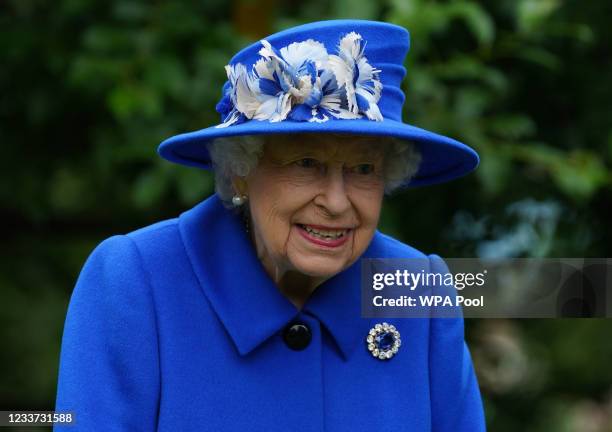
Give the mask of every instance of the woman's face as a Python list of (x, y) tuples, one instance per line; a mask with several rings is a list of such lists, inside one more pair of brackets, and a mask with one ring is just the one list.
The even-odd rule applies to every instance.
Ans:
[(249, 198), (253, 233), (259, 257), (277, 282), (287, 271), (294, 271), (313, 277), (326, 279), (345, 269), (361, 256), (369, 244), (377, 227), (384, 191), (384, 183), (382, 170), (384, 154), (380, 145), (376, 145), (376, 138), (306, 134), (270, 137), (264, 146), (264, 152), (256, 169), (246, 177), (246, 193)]

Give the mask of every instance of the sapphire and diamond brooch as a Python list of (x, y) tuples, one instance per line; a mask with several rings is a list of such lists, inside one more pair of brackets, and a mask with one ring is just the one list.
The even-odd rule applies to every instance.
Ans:
[(400, 332), (392, 325), (384, 322), (381, 324), (376, 324), (369, 332), (366, 338), (367, 347), (373, 356), (381, 360), (386, 360), (392, 358), (398, 351), (401, 345)]

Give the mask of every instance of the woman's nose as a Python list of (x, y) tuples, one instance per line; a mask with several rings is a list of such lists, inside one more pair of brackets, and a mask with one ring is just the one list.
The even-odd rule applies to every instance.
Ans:
[(326, 170), (320, 193), (316, 196), (314, 201), (317, 205), (326, 209), (331, 215), (340, 215), (347, 211), (351, 205), (346, 189), (346, 185), (344, 175), (343, 168), (340, 164), (339, 166), (329, 166)]

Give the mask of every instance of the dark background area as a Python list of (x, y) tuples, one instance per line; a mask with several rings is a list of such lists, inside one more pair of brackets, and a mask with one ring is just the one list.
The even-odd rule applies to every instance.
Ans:
[[(411, 49), (406, 62), (404, 121), (457, 138), (474, 147), (482, 157), (478, 171), (454, 183), (403, 191), (386, 199), (380, 229), (423, 251), (447, 257), (611, 257), (612, 183), (612, 47), (612, 3), (605, 1), (504, 0), (470, 1), (428, 1), (418, 0), (248, 1), (40, 0), (8, 0), (0, 4), (0, 67), (1, 215), (5, 229), (0, 250), (0, 409), (53, 409), (62, 329), (68, 301), (80, 268), (95, 245), (108, 236), (129, 231), (179, 214), (211, 194), (213, 186), (211, 173), (170, 164), (156, 157), (156, 145), (173, 134), (207, 127), (220, 121), (214, 109), (226, 77), (223, 67), (240, 47), (279, 30), (310, 21), (339, 18), (377, 19), (405, 26), (411, 32)], [(466, 320), (466, 333), (483, 394), (490, 431), (565, 432), (612, 432), (612, 321), (603, 319), (513, 320)]]

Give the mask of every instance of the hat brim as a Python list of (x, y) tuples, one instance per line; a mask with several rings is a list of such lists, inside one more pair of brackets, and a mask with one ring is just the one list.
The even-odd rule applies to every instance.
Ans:
[(451, 138), (395, 120), (374, 121), (366, 119), (331, 119), (323, 123), (288, 121), (275, 122), (252, 120), (222, 128), (212, 127), (171, 137), (161, 143), (158, 149), (159, 155), (170, 162), (207, 169), (211, 169), (212, 165), (206, 144), (213, 139), (232, 136), (304, 133), (341, 133), (374, 136), (388, 136), (408, 140), (416, 144), (423, 158), (417, 174), (403, 187), (413, 187), (446, 182), (461, 177), (474, 170), (479, 164), (478, 154), (470, 147)]

